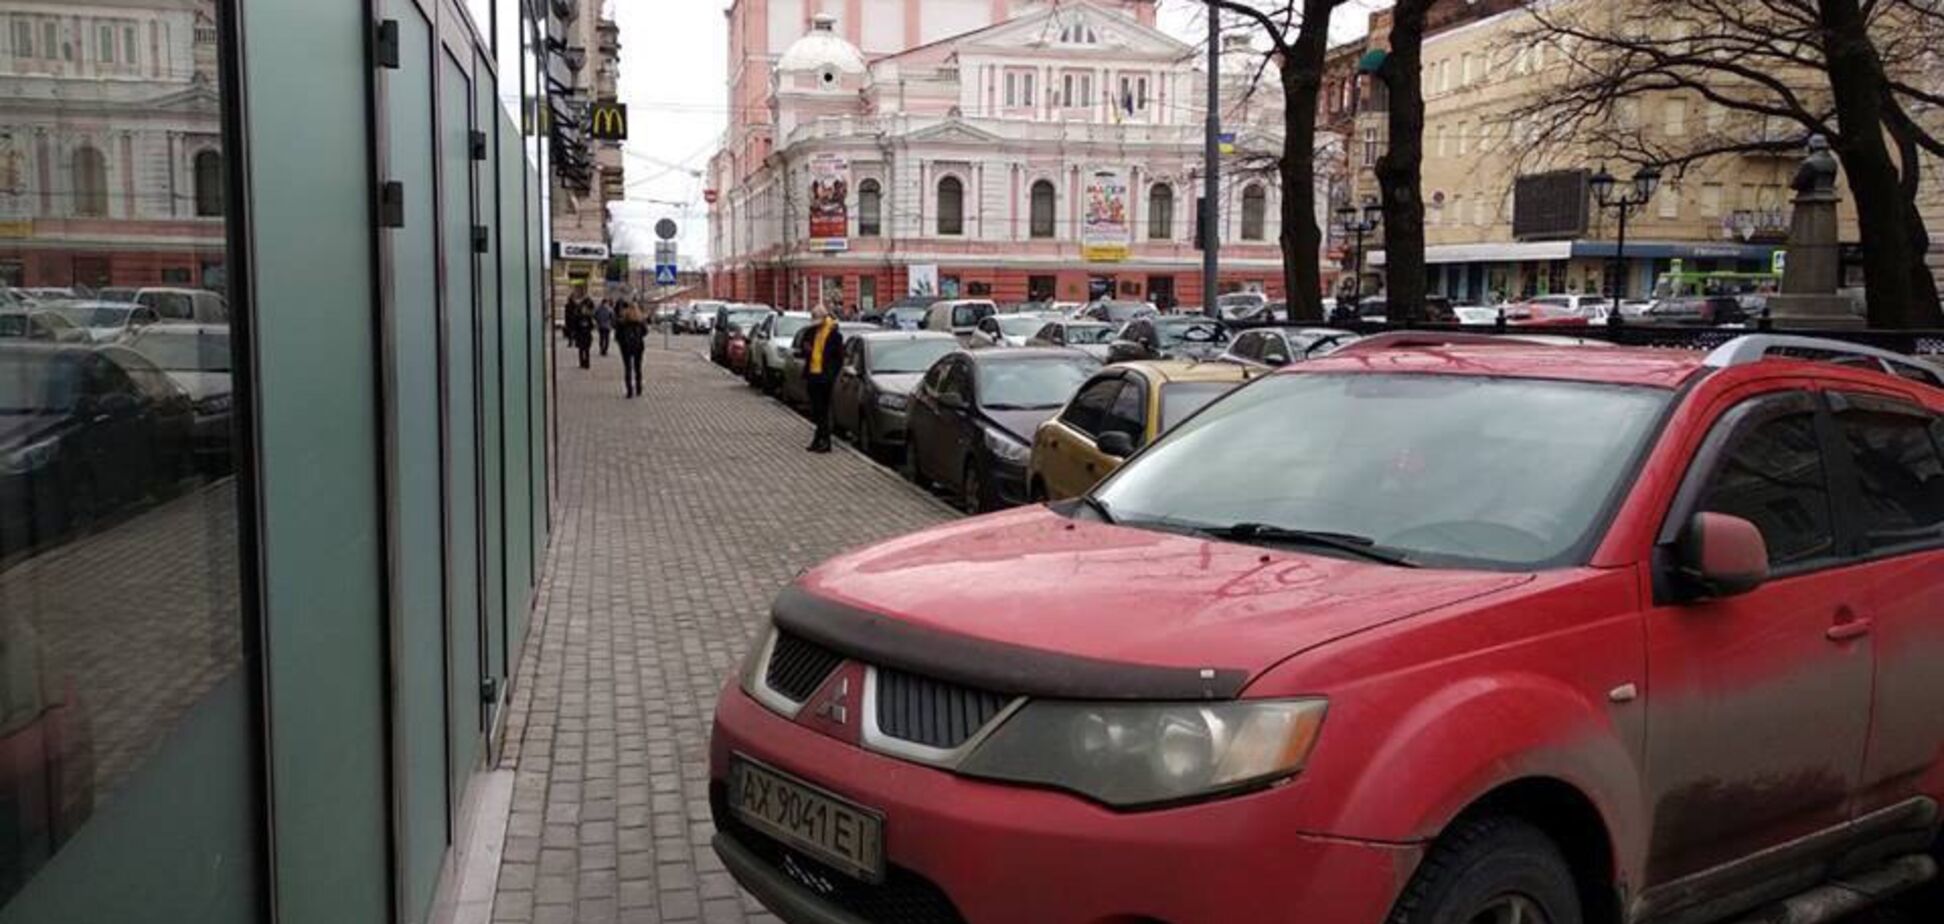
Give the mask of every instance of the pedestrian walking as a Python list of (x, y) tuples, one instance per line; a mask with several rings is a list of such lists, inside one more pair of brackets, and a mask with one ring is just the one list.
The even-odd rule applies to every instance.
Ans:
[(562, 337), (570, 343), (576, 342), (577, 316), (583, 313), (591, 314), (593, 306), (584, 286), (576, 286), (563, 307)]
[(600, 356), (605, 357), (609, 354), (610, 342), (616, 319), (616, 307), (613, 299), (604, 300), (594, 311), (593, 318), (598, 334)]
[(642, 370), (647, 332), (646, 313), (638, 306), (630, 304), (622, 309), (615, 333), (624, 366), (624, 385), (627, 399), (642, 395)]
[(804, 345), (799, 358), (805, 361), (805, 381), (816, 431), (808, 451), (815, 453), (831, 452), (831, 399), (835, 381), (843, 358), (843, 339), (836, 320), (826, 306), (819, 304), (812, 309), (814, 327), (800, 340)]
[(587, 369), (591, 367), (590, 352), (593, 334), (594, 322), (593, 315), (594, 309), (592, 301), (585, 296), (584, 292), (577, 292), (577, 296), (569, 301), (565, 320), (569, 338), (578, 351), (580, 368)]

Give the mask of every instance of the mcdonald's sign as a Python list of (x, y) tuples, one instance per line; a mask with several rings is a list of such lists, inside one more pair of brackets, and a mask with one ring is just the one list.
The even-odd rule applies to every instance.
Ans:
[(593, 140), (615, 142), (628, 140), (628, 106), (617, 102), (598, 102), (591, 105), (589, 116), (590, 121), (589, 130), (590, 136)]

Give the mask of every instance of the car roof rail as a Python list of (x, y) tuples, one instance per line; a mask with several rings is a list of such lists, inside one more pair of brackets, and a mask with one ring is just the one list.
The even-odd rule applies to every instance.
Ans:
[(1362, 338), (1344, 346), (1331, 355), (1339, 355), (1356, 352), (1373, 352), (1390, 349), (1431, 348), (1458, 345), (1502, 345), (1519, 342), (1502, 335), (1485, 333), (1409, 330), (1382, 333)]
[(1704, 361), (1705, 365), (1716, 368), (1726, 368), (1756, 363), (1773, 356), (1815, 360), (1876, 368), (1885, 373), (1944, 388), (1944, 371), (1916, 358), (1874, 346), (1818, 337), (1772, 334), (1754, 334), (1737, 337), (1712, 350)]

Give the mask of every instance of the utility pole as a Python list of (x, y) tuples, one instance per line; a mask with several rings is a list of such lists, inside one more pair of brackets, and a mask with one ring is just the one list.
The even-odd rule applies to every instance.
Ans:
[(1203, 252), (1203, 312), (1211, 317), (1220, 318), (1217, 302), (1219, 263), (1218, 200), (1219, 174), (1220, 28), (1219, 7), (1211, 0), (1208, 5), (1208, 64), (1204, 186), (1202, 214)]

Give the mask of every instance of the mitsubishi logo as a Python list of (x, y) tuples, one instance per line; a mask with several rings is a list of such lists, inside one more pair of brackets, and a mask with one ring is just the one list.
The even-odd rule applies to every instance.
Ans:
[(841, 677), (829, 696), (814, 709), (814, 715), (819, 718), (826, 719), (838, 725), (846, 725), (848, 721), (848, 707), (847, 703), (850, 690), (850, 677)]

